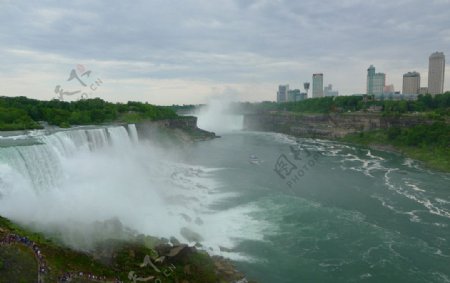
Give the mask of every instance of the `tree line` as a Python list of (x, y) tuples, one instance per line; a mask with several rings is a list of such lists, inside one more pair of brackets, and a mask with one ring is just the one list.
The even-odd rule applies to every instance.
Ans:
[(0, 130), (12, 130), (35, 129), (42, 128), (40, 121), (61, 127), (68, 127), (72, 125), (82, 125), (99, 124), (115, 122), (122, 122), (133, 123), (145, 120), (156, 120), (176, 118), (177, 114), (170, 108), (138, 102), (116, 103), (107, 102), (99, 98), (82, 100), (70, 102), (57, 100), (45, 101), (23, 97), (6, 97), (4, 96), (0, 98)]
[(400, 114), (410, 112), (432, 112), (438, 115), (449, 115), (450, 111), (450, 92), (433, 96), (429, 94), (425, 95), (419, 95), (416, 100), (377, 100), (372, 96), (365, 95), (355, 96), (345, 96), (331, 97), (313, 98), (295, 102), (278, 103), (274, 102), (265, 102), (253, 104), (249, 103), (244, 104), (246, 108), (253, 111), (284, 111), (308, 113), (321, 113), (340, 112), (367, 111), (373, 106), (378, 106), (381, 112), (389, 114), (397, 113)]

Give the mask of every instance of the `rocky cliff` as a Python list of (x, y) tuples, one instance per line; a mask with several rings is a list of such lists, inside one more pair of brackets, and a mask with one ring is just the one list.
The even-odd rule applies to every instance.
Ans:
[(350, 133), (360, 132), (387, 128), (396, 126), (401, 127), (409, 127), (420, 124), (430, 124), (434, 121), (418, 116), (384, 116), (378, 113), (356, 113), (334, 114), (301, 114), (289, 112), (260, 112), (262, 113), (244, 115), (244, 129), (248, 130), (267, 131), (282, 133), (302, 137), (311, 137), (329, 139), (342, 137)]
[(201, 129), (197, 127), (197, 117), (191, 116), (180, 116), (179, 118), (155, 121), (147, 121), (136, 124), (136, 128), (139, 136), (139, 138), (149, 139), (153, 139), (156, 137), (170, 137), (182, 142), (191, 142), (211, 139), (216, 137), (215, 133), (209, 132)]

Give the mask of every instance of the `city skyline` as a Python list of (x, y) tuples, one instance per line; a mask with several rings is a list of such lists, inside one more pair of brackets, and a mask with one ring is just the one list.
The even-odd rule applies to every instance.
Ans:
[[(410, 71), (404, 74), (401, 87), (401, 91), (395, 91), (395, 87), (394, 84), (387, 84), (386, 78), (386, 74), (381, 72), (376, 72), (376, 67), (371, 64), (367, 70), (366, 92), (358, 94), (366, 94), (379, 96), (385, 94), (407, 94), (411, 95), (426, 94), (440, 94), (445, 92), (445, 55), (443, 52), (436, 51), (429, 56), (428, 75), (428, 85), (422, 85), (420, 72)], [(316, 98), (326, 96), (338, 96), (338, 91), (336, 92), (332, 90), (332, 83), (324, 87), (324, 73), (314, 73), (312, 76), (312, 81), (313, 89), (312, 94), (307, 98)], [(327, 95), (330, 91), (334, 95)], [(277, 102), (280, 102), (277, 94)], [(354, 95), (359, 93), (351, 94), (349, 95)]]
[[(172, 104), (206, 103), (210, 97), (220, 95), (243, 101), (273, 100), (273, 94), (279, 82), (289, 82), (293, 89), (302, 89), (302, 82), (311, 81), (311, 74), (318, 72), (325, 74), (325, 84), (330, 83), (344, 95), (366, 92), (366, 70), (370, 63), (386, 74), (386, 84), (394, 84), (397, 90), (401, 89), (403, 74), (411, 70), (421, 73), (422, 82), (428, 82), (428, 56), (438, 50), (450, 55), (450, 18), (446, 15), (450, 8), (450, 0), (417, 1), (384, 1), (370, 2), (357, 0), (333, 1), (306, 1), (220, 0), (214, 3), (198, 0), (178, 2), (156, 1), (136, 1), (132, 3), (97, 1), (93, 3), (89, 1), (64, 2), (54, 1), (37, 2), (0, 0), (1, 37), (0, 95), (23, 95), (46, 100), (56, 97), (55, 87), (68, 79), (67, 74), (78, 65), (84, 65), (105, 82), (94, 95), (109, 101), (136, 100), (165, 105)], [(450, 87), (450, 69), (445, 72), (445, 91)]]

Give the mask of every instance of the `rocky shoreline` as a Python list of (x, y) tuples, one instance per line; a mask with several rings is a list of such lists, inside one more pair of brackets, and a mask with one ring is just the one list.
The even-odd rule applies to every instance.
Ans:
[(268, 131), (282, 133), (298, 137), (309, 137), (327, 139), (334, 139), (341, 138), (349, 134), (376, 130), (381, 129), (387, 129), (393, 127), (410, 127), (422, 124), (431, 124), (435, 121), (419, 116), (384, 116), (379, 113), (370, 113), (360, 112), (332, 114), (302, 114), (290, 112), (278, 111), (270, 111), (253, 114), (248, 114), (244, 116), (244, 130)]

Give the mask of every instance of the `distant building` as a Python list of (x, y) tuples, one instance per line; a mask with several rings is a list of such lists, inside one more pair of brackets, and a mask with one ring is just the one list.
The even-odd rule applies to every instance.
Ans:
[(286, 85), (279, 85), (279, 88), (277, 94), (277, 102), (280, 103), (286, 102), (288, 97), (289, 86), (288, 84)]
[(420, 75), (419, 73), (414, 71), (415, 72), (409, 72), (403, 75), (403, 82), (402, 93), (405, 94), (419, 94), (420, 88)]
[(310, 87), (310, 83), (308, 82), (304, 82), (303, 87), (304, 85), (304, 89), (306, 93), (306, 97), (307, 99), (309, 89)]
[(421, 87), (419, 90), (419, 94), (426, 95), (424, 94), (428, 94), (428, 87)]
[(321, 73), (316, 73), (318, 74), (313, 74), (313, 78), (312, 82), (313, 86), (312, 87), (313, 89), (312, 94), (312, 98), (324, 97), (323, 96), (323, 74)]
[(394, 85), (392, 84), (388, 85), (385, 85), (383, 89), (383, 93), (386, 94), (393, 94), (397, 93), (395, 91)]
[(300, 95), (297, 99), (296, 101), (299, 101), (307, 99), (308, 97), (306, 92), (302, 92), (304, 93), (300, 93)]
[(288, 90), (288, 102), (295, 102), (297, 97), (299, 97), (301, 92), (299, 91), (301, 90), (295, 89), (293, 90)]
[(324, 87), (324, 95), (325, 97), (330, 96), (338, 96), (339, 94), (340, 93), (336, 90), (333, 90), (332, 88), (332, 84), (327, 85), (329, 86)]
[(295, 90), (289, 90), (288, 93), (288, 101), (291, 102), (300, 101), (306, 99), (307, 95), (306, 93), (300, 93), (302, 92), (298, 89), (293, 89)]
[(445, 57), (444, 53), (440, 52), (436, 52), (431, 54), (429, 58), (429, 62), (428, 85), (428, 93), (433, 94), (431, 95), (439, 94), (443, 93), (444, 86), (445, 64)]
[(385, 85), (385, 74), (383, 73), (376, 73), (375, 71), (375, 67), (372, 65), (368, 68), (367, 73), (367, 94), (372, 95), (379, 95), (383, 94)]

